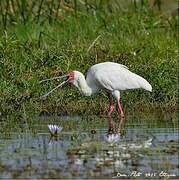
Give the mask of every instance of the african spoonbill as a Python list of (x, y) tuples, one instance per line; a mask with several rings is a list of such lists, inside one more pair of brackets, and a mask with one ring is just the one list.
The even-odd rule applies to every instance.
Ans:
[(85, 77), (82, 73), (78, 71), (74, 71), (70, 72), (63, 76), (56, 77), (40, 81), (41, 82), (65, 77), (67, 79), (66, 80), (46, 94), (43, 97), (47, 96), (56, 89), (60, 87), (64, 84), (68, 82), (76, 86), (81, 93), (86, 96), (90, 96), (101, 90), (101, 89), (106, 91), (108, 95), (109, 99), (109, 107), (108, 111), (109, 121), (109, 130), (113, 128), (113, 125), (111, 115), (114, 110), (114, 107), (112, 97), (114, 97), (117, 101), (118, 111), (120, 119), (119, 132), (120, 130), (124, 120), (124, 114), (121, 102), (120, 90), (121, 91), (132, 89), (136, 89), (141, 88), (151, 92), (152, 90), (152, 86), (142, 77), (132, 72), (125, 66), (124, 65), (112, 62), (104, 62), (102, 63), (96, 64), (90, 67), (87, 73), (86, 80)]

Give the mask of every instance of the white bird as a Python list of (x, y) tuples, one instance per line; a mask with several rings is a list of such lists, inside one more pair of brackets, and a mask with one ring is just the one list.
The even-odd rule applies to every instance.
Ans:
[(64, 77), (68, 78), (62, 83), (48, 93), (46, 93), (43, 97), (47, 96), (53, 91), (67, 82), (68, 82), (76, 86), (81, 93), (86, 96), (90, 96), (102, 89), (106, 91), (108, 93), (109, 99), (109, 107), (108, 111), (109, 121), (109, 129), (113, 129), (113, 124), (112, 122), (111, 115), (114, 110), (114, 104), (113, 106), (112, 95), (117, 101), (118, 108), (120, 115), (120, 130), (124, 119), (124, 114), (121, 102), (120, 90), (121, 91), (132, 89), (136, 89), (141, 88), (151, 92), (152, 90), (152, 86), (145, 79), (138, 75), (132, 72), (125, 66), (124, 65), (112, 62), (104, 62), (91, 66), (89, 69), (87, 73), (86, 80), (85, 77), (81, 72), (77, 71), (73, 71), (63, 76), (62, 76), (40, 81), (41, 82)]

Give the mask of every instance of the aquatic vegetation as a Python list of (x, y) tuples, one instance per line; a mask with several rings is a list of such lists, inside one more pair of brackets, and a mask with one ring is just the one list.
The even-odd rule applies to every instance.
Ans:
[[(85, 177), (94, 178), (106, 178), (111, 179), (112, 177), (117, 175), (117, 172), (132, 173), (133, 169), (137, 169), (142, 172), (154, 171), (159, 174), (163, 169), (169, 174), (179, 175), (178, 172), (178, 128), (170, 120), (170, 123), (164, 123), (159, 119), (146, 116), (137, 120), (131, 119), (128, 118), (126, 125), (126, 133), (120, 137), (114, 134), (109, 138), (114, 139), (120, 139), (112, 145), (105, 139), (107, 131), (103, 118), (93, 118), (93, 120), (77, 118), (79, 119), (60, 118), (56, 116), (55, 117), (43, 119), (34, 119), (33, 123), (30, 128), (27, 124), (22, 125), (23, 132), (18, 131), (15, 127), (10, 130), (10, 137), (2, 136), (0, 138), (0, 179), (11, 178), (34, 178), (54, 178), (59, 179), (59, 177), (67, 178), (71, 177), (80, 179)], [(56, 132), (58, 128), (63, 127), (63, 132), (61, 129), (59, 137), (50, 137), (49, 132), (48, 125), (51, 125), (52, 131)], [(60, 126), (54, 126), (59, 120)], [(95, 129), (95, 133), (90, 132)], [(76, 138), (72, 138), (73, 134)], [(153, 123), (158, 121), (160, 123)]]
[(61, 131), (62, 131), (63, 127), (56, 125), (50, 125), (52, 124), (48, 125), (49, 130), (51, 134), (51, 136), (58, 136)]
[(128, 144), (127, 148), (128, 147), (130, 149), (135, 149), (148, 148), (152, 146), (152, 138), (148, 139), (150, 140), (147, 140), (140, 144), (136, 144), (132, 143), (133, 144)]

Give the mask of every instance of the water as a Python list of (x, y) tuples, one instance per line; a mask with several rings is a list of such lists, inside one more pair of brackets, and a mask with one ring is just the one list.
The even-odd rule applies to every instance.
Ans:
[[(179, 175), (178, 148), (178, 128), (175, 121), (167, 118), (162, 120), (157, 117), (149, 117), (145, 119), (135, 117), (135, 121), (130, 116), (126, 121), (126, 131), (124, 135), (120, 137), (120, 140), (114, 144), (106, 142), (105, 138), (107, 133), (107, 122), (106, 118), (99, 119), (95, 117), (90, 119), (85, 119), (75, 116), (75, 118), (69, 117), (38, 118), (34, 119), (34, 123), (30, 128), (27, 124), (23, 125), (23, 130), (18, 132), (10, 132), (9, 136), (2, 135), (0, 139), (0, 178), (29, 178), (33, 179), (42, 178), (134, 178), (134, 177), (142, 179), (148, 177), (152, 179), (165, 178), (173, 178), (177, 179)], [(51, 138), (47, 126), (49, 124), (55, 123), (64, 127), (59, 137), (55, 138)], [(150, 140), (151, 144), (147, 144)]]

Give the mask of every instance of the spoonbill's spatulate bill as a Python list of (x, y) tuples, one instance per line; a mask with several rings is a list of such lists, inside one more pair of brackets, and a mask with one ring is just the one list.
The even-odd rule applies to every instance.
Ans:
[[(68, 82), (76, 86), (81, 93), (86, 96), (90, 96), (102, 89), (106, 91), (108, 93), (109, 99), (109, 107), (108, 111), (109, 121), (109, 129), (113, 129), (113, 125), (111, 115), (114, 110), (114, 104), (113, 106), (112, 95), (117, 101), (118, 109), (120, 120), (120, 130), (123, 123), (124, 118), (124, 114), (121, 102), (120, 91), (122, 91), (132, 89), (140, 89), (138, 88), (144, 89), (151, 92), (152, 90), (152, 86), (142, 77), (132, 72), (125, 66), (124, 65), (112, 62), (104, 62), (91, 66), (89, 69), (87, 73), (86, 80), (85, 77), (81, 72), (77, 71), (73, 71), (61, 77), (65, 77), (67, 78), (65, 82), (55, 88), (45, 95), (45, 96), (49, 95), (52, 91), (56, 89), (63, 84), (67, 82)], [(49, 79), (45, 80), (42, 80), (41, 82), (53, 79), (62, 78), (60, 77), (57, 77)]]

